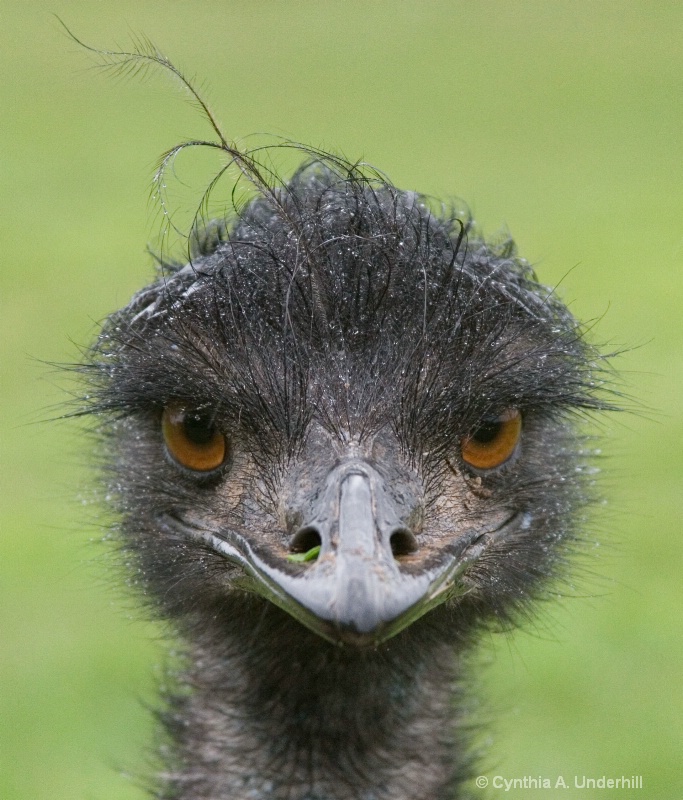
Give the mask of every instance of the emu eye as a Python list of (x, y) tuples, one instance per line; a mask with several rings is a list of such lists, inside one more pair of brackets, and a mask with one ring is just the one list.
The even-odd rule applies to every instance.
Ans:
[(162, 431), (167, 451), (176, 462), (187, 469), (198, 472), (210, 472), (223, 464), (228, 450), (224, 435), (216, 428), (210, 416), (200, 412), (189, 411), (180, 403), (176, 401), (168, 404), (162, 413)]
[(467, 464), (477, 469), (485, 470), (492, 469), (501, 465), (509, 459), (514, 453), (520, 438), (522, 425), (522, 419), (519, 410), (511, 408), (499, 416), (485, 421), (480, 427), (471, 434), (463, 438), (461, 445), (461, 451), (462, 457)]

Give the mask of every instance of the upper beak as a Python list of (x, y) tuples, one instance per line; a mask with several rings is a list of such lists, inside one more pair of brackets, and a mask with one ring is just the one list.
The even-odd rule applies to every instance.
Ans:
[(246, 577), (238, 582), (282, 608), (316, 633), (333, 642), (373, 646), (391, 637), (446, 599), (467, 590), (459, 578), (483, 550), (489, 529), (473, 528), (459, 534), (425, 565), (419, 568), (402, 568), (392, 548), (392, 539), (398, 536), (404, 549), (412, 542), (417, 551), (417, 541), (405, 523), (414, 509), (410, 491), (388, 485), (372, 466), (361, 460), (354, 460), (332, 469), (322, 490), (303, 509), (306, 524), (298, 532), (311, 542), (311, 532), (321, 541), (318, 560), (298, 566), (257, 553), (243, 536), (233, 531), (209, 531), (193, 528), (193, 532), (230, 560), (241, 565)]

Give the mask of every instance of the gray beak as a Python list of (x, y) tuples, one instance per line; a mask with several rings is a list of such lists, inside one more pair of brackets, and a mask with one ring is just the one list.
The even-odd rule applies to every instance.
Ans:
[(317, 534), (321, 546), (319, 558), (299, 576), (287, 575), (266, 566), (267, 574), (283, 588), (291, 598), (332, 629), (366, 637), (382, 636), (380, 632), (423, 598), (431, 582), (430, 574), (410, 575), (401, 571), (394, 550), (398, 540), (404, 550), (418, 548), (413, 534), (402, 522), (401, 508), (395, 498), (391, 498), (381, 478), (372, 468), (361, 462), (352, 463), (334, 470), (328, 478), (324, 494), (311, 510), (316, 515), (293, 537), (310, 541)]

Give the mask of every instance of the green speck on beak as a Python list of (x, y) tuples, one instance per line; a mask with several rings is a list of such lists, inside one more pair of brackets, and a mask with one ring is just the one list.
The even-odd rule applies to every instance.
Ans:
[(287, 560), (291, 562), (300, 563), (316, 560), (320, 552), (321, 546), (317, 545), (304, 553), (292, 553), (287, 556)]

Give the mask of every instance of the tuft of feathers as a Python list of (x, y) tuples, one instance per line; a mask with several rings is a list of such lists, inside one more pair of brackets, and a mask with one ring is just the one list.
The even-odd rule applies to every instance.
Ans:
[[(581, 327), (548, 288), (539, 284), (530, 266), (516, 256), (512, 241), (493, 249), (480, 237), (468, 215), (444, 209), (439, 216), (426, 198), (368, 178), (357, 165), (346, 164), (343, 173), (337, 158), (305, 164), (271, 196), (256, 196), (234, 220), (213, 222), (193, 235), (191, 260), (183, 266), (172, 264), (156, 282), (139, 292), (126, 307), (109, 318), (92, 353), (91, 378), (96, 388), (93, 410), (128, 414), (151, 404), (163, 406), (185, 385), (192, 386), (190, 400), (240, 416), (241, 424), (281, 437), (289, 453), (305, 430), (312, 408), (325, 409), (326, 424), (339, 436), (363, 437), (393, 420), (408, 448), (442, 455), (448, 444), (500, 409), (512, 406), (535, 413), (604, 407), (605, 366), (601, 355), (583, 339)], [(116, 380), (116, 393), (105, 391)], [(476, 412), (468, 401), (477, 397)]]

